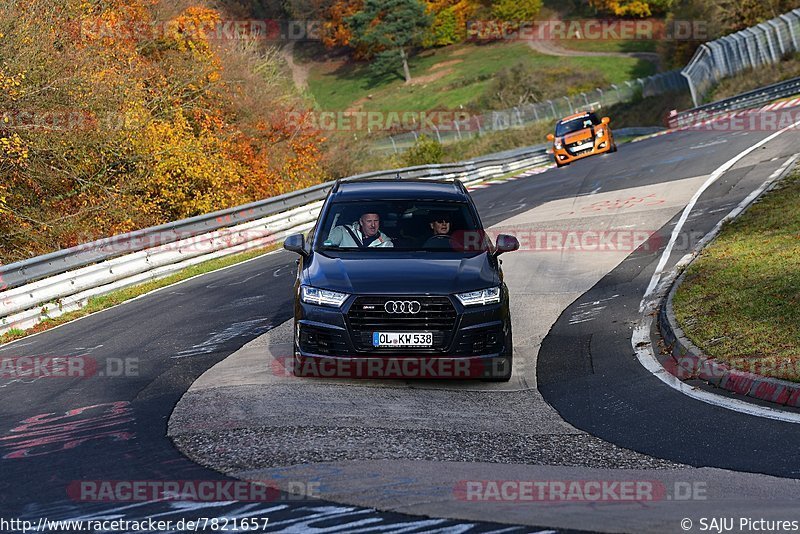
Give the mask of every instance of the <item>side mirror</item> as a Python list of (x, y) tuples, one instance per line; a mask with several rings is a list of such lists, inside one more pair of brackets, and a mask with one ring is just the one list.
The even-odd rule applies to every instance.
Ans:
[(550, 141), (554, 141), (555, 137), (554, 138), (554, 134), (551, 133), (547, 135), (547, 140)]
[(602, 117), (601, 119), (601, 123), (606, 125), (610, 123), (610, 118), (608, 117)]
[(516, 237), (509, 235), (501, 234), (497, 236), (495, 256), (498, 256), (503, 253), (515, 251), (519, 249), (519, 243)]
[(286, 238), (283, 245), (286, 250), (300, 254), (304, 259), (309, 255), (305, 249), (305, 240), (303, 234), (293, 234)]

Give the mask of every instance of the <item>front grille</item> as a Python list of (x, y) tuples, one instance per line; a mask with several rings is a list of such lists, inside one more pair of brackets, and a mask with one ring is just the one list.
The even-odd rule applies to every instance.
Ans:
[[(357, 350), (363, 351), (395, 353), (399, 352), (414, 353), (444, 350), (450, 344), (457, 317), (456, 311), (448, 297), (380, 297), (364, 296), (357, 298), (351, 307), (347, 317), (353, 342)], [(372, 332), (393, 332), (391, 331), (414, 332), (433, 332), (433, 348), (374, 348), (372, 344)], [(418, 314), (400, 313), (390, 314), (384, 310), (385, 302), (392, 301), (417, 301), (422, 306)]]
[(305, 325), (300, 325), (299, 341), (300, 349), (304, 352), (323, 355), (347, 355), (347, 345), (343, 334), (333, 330), (312, 327)]

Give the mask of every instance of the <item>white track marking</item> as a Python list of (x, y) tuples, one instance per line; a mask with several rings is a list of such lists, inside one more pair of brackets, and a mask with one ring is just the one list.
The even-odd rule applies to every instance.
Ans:
[[(723, 396), (688, 385), (664, 369), (656, 357), (652, 349), (650, 334), (653, 321), (653, 316), (658, 300), (649, 297), (650, 287), (640, 303), (642, 318), (635, 327), (632, 336), (631, 343), (640, 363), (652, 374), (667, 385), (694, 399), (716, 406), (749, 415), (792, 423), (800, 423), (800, 414), (789, 412)], [(785, 161), (783, 165), (770, 175), (766, 181), (743, 200), (707, 234), (698, 244), (697, 251), (703, 248), (720, 230), (724, 222), (737, 216), (743, 211), (798, 159), (800, 154), (796, 154)], [(731, 161), (736, 161), (763, 143), (759, 143)], [(657, 277), (661, 275), (657, 270), (651, 281), (651, 288), (658, 283)], [(680, 262), (688, 261), (693, 254), (689, 254)], [(786, 130), (782, 130), (764, 140), (768, 140)], [(680, 221), (684, 221), (689, 211), (685, 211)], [(729, 161), (720, 168), (730, 169)], [(666, 249), (661, 260), (670, 256)]]
[[(698, 190), (690, 200), (683, 212), (671, 235), (670, 239), (661, 257), (642, 300), (642, 306), (658, 284), (666, 264), (670, 256), (675, 243), (692, 209), (703, 193), (723, 174), (739, 161), (755, 150), (788, 130), (796, 127), (800, 124), (800, 120), (770, 135), (729, 160), (712, 172), (708, 179)], [(640, 311), (644, 309), (640, 306)]]

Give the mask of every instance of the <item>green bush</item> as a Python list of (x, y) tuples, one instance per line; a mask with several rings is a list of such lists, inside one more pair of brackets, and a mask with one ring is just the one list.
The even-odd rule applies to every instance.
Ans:
[(560, 97), (566, 93), (571, 95), (592, 91), (597, 87), (605, 87), (608, 83), (603, 73), (597, 70), (564, 66), (550, 67), (535, 67), (521, 62), (496, 73), (487, 91), (476, 102), (479, 109), (505, 109)]
[(445, 153), (443, 146), (436, 140), (431, 138), (424, 134), (419, 136), (414, 145), (402, 154), (403, 163), (407, 166), (414, 166), (419, 165), (441, 163), (444, 157)]
[(511, 22), (532, 22), (538, 14), (542, 7), (542, 0), (500, 0), (492, 3), (492, 15), (499, 20)]
[(452, 6), (435, 14), (432, 25), (427, 34), (423, 40), (422, 45), (426, 48), (449, 45), (459, 43), (465, 39), (465, 29), (460, 27), (456, 14)]

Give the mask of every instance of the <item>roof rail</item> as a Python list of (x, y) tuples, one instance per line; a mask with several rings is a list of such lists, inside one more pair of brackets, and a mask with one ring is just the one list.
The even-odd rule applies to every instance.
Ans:
[(459, 188), (462, 193), (468, 194), (468, 191), (466, 187), (462, 181), (458, 178), (454, 178), (454, 184), (455, 182), (457, 188)]
[(331, 194), (335, 194), (338, 190), (340, 186), (341, 179), (337, 179), (332, 187), (330, 191)]

